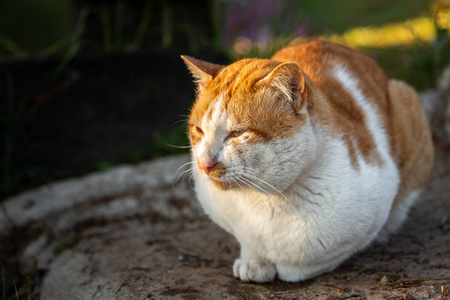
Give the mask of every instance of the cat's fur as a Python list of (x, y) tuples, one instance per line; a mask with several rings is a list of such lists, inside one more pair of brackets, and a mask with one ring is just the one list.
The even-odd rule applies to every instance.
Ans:
[(276, 278), (293, 282), (307, 279), (332, 270), (350, 256), (376, 239), (386, 241), (389, 235), (397, 230), (405, 219), (408, 211), (430, 175), (434, 154), (429, 124), (417, 93), (404, 82), (388, 78), (372, 59), (361, 53), (340, 45), (317, 41), (282, 49), (270, 59), (244, 59), (225, 67), (209, 63), (185, 56), (184, 60), (196, 79), (198, 86), (197, 97), (189, 118), (189, 135), (191, 143), (196, 194), (205, 211), (216, 223), (236, 237), (241, 246), (241, 256), (234, 262), (233, 274), (244, 281), (267, 282)]

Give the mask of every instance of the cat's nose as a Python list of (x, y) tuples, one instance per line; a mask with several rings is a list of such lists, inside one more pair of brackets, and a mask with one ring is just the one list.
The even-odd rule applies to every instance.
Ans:
[(200, 162), (199, 165), (201, 169), (205, 174), (209, 174), (210, 173), (212, 168), (218, 163), (214, 161), (207, 161), (205, 162)]

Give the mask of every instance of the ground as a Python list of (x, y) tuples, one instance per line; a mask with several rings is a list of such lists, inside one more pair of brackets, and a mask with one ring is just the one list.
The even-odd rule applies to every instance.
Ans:
[[(202, 212), (198, 205), (188, 179), (176, 180), (177, 169), (190, 159), (185, 155), (156, 160), (136, 166), (124, 166), (100, 173), (52, 184), (13, 198), (4, 203), (0, 219), (0, 227), (4, 245), (22, 243), (15, 254), (23, 276), (31, 279), (30, 297), (45, 299), (297, 299), (449, 299), (450, 273), (450, 152), (438, 145), (435, 172), (420, 200), (413, 208), (408, 220), (400, 233), (392, 237), (389, 244), (372, 246), (351, 258), (335, 271), (304, 282), (296, 283), (275, 282), (268, 284), (243, 283), (232, 276), (232, 265), (240, 251), (235, 239), (210, 221)], [(32, 238), (26, 238), (23, 232), (33, 232)]]

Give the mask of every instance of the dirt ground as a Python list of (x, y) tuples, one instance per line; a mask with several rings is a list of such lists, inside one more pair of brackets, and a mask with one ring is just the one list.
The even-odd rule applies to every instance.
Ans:
[[(153, 184), (160, 187), (164, 180), (164, 191), (139, 188), (121, 188), (106, 197), (95, 197), (39, 219), (23, 221), (27, 228), (41, 228), (37, 238), (20, 249), (20, 266), (22, 274), (34, 278), (34, 287), (28, 295), (32, 298), (50, 299), (442, 299), (450, 299), (450, 152), (438, 146), (435, 172), (421, 199), (413, 208), (403, 230), (386, 245), (374, 245), (350, 259), (335, 271), (307, 281), (298, 283), (286, 283), (277, 280), (269, 284), (254, 284), (240, 282), (232, 276), (232, 265), (240, 251), (235, 239), (203, 216), (187, 180), (174, 186), (167, 183), (174, 178), (161, 175)], [(169, 165), (167, 159), (145, 167), (157, 174), (165, 167), (168, 173), (176, 171), (176, 166), (189, 158), (181, 158)], [(134, 171), (146, 177), (151, 176), (142, 168)], [(15, 203), (31, 199), (30, 195), (15, 199)], [(6, 205), (5, 209), (13, 216), (13, 207)], [(76, 183), (82, 186), (94, 178)], [(57, 191), (56, 186), (46, 190)], [(101, 211), (102, 215), (95, 215), (96, 210)], [(71, 196), (65, 196), (64, 202), (69, 200)], [(2, 243), (12, 242), (3, 239)], [(97, 182), (96, 187), (102, 186)]]

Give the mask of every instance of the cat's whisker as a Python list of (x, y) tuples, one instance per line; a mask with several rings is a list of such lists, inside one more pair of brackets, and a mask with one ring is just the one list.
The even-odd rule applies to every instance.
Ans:
[[(180, 182), (183, 182), (186, 178), (188, 176), (193, 172), (194, 168), (194, 166), (185, 170), (179, 174), (178, 174), (174, 180), (172, 186), (172, 190), (179, 181), (180, 177), (183, 176), (183, 177)], [(196, 162), (190, 161), (180, 166), (177, 171), (176, 174), (180, 172), (183, 168), (189, 165), (192, 165)]]
[(187, 176), (189, 176), (193, 174), (194, 168), (191, 168), (187, 170), (180, 174), (180, 175), (184, 175), (182, 179), (183, 182), (185, 180)]
[(239, 182), (239, 178), (233, 175), (232, 176), (232, 181), (243, 190), (244, 189), (243, 187)]
[[(189, 169), (184, 171), (179, 175), (178, 176), (174, 181), (172, 185), (172, 191), (176, 185), (182, 182), (187, 178), (185, 177), (191, 176), (193, 172), (193, 168), (191, 168)], [(179, 179), (182, 175), (184, 177), (180, 179)]]
[[(175, 175), (179, 173), (177, 172), (179, 172), (185, 167), (189, 165), (192, 165), (196, 162), (192, 161), (189, 161), (185, 163), (178, 168), (175, 174)], [(178, 175), (177, 180), (179, 177)]]
[[(250, 180), (251, 179), (244, 177), (247, 175), (245, 174), (241, 174), (241, 176), (237, 177), (242, 181), (240, 182), (244, 182), (246, 186), (250, 185), (257, 188), (259, 190), (267, 194), (271, 194), (270, 192), (264, 189), (260, 186), (254, 182)], [(244, 166), (244, 170), (245, 172), (245, 168)]]
[(168, 146), (172, 148), (179, 149), (191, 149), (191, 146), (187, 145), (189, 146), (183, 146), (175, 145), (164, 143), (162, 143), (163, 145)]
[(272, 185), (269, 183), (253, 174), (251, 173), (257, 173), (255, 172), (257, 171), (247, 167), (243, 170), (247, 171), (247, 175), (246, 173), (245, 176), (249, 176), (252, 179), (258, 180), (260, 182), (266, 185), (272, 189), (288, 201), (290, 200), (280, 191)]
[(245, 189), (246, 188), (244, 187), (248, 185), (238, 176), (235, 176), (239, 183), (240, 183), (239, 185), (243, 191)]
[(196, 172), (200, 172), (197, 170), (199, 169), (194, 167), (190, 169), (192, 169), (192, 172), (190, 172), (189, 177), (189, 184), (192, 189), (193, 187), (194, 173)]
[(240, 180), (248, 185), (255, 187), (258, 190), (266, 194), (270, 195), (271, 193), (263, 188), (257, 184), (253, 182), (247, 178), (243, 177), (239, 177)]
[(188, 123), (187, 122), (187, 118), (185, 119), (179, 120), (171, 124), (168, 128), (169, 129), (176, 125), (177, 124), (184, 122)]

